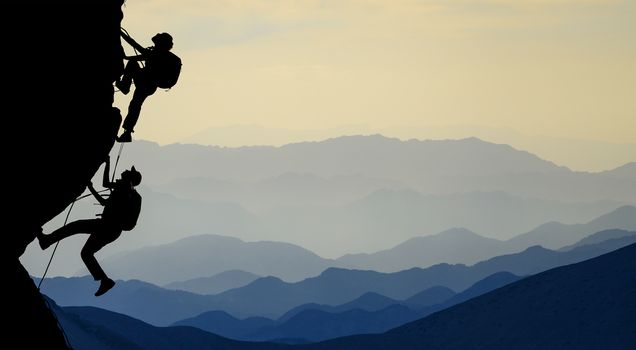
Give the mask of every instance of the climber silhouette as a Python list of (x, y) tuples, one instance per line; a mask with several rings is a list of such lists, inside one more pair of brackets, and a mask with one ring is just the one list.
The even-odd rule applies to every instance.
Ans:
[(40, 231), (37, 235), (41, 249), (46, 249), (51, 245), (63, 239), (76, 234), (85, 233), (90, 235), (81, 251), (81, 257), (89, 271), (95, 280), (100, 282), (100, 286), (94, 296), (99, 296), (105, 293), (115, 285), (114, 281), (107, 276), (93, 255), (106, 245), (116, 240), (124, 230), (131, 230), (136, 224), (141, 208), (141, 197), (134, 188), (141, 182), (142, 175), (133, 167), (129, 170), (123, 171), (120, 178), (114, 182), (109, 181), (110, 160), (106, 158), (103, 180), (103, 186), (111, 190), (110, 196), (106, 199), (101, 196), (90, 182), (87, 186), (91, 193), (104, 208), (101, 218), (74, 221), (56, 230), (49, 235), (45, 235)]
[[(121, 34), (122, 38), (132, 46), (139, 54), (135, 56), (125, 56), (128, 61), (125, 67), (123, 75), (116, 83), (117, 88), (124, 94), (128, 94), (133, 80), (135, 84), (135, 90), (128, 108), (128, 112), (123, 124), (124, 132), (116, 139), (120, 142), (131, 142), (134, 129), (140, 115), (142, 105), (147, 98), (155, 93), (158, 87), (169, 89), (177, 83), (181, 68), (181, 59), (169, 51), (173, 48), (173, 37), (167, 33), (158, 33), (152, 39), (154, 46), (145, 48), (139, 44), (122, 29)], [(144, 62), (145, 66), (141, 67), (139, 62)]]

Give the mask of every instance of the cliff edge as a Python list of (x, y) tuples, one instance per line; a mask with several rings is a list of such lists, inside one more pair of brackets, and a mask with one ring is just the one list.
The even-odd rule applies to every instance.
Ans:
[[(3, 24), (5, 50), (11, 52), (10, 64), (4, 74), (8, 81), (4, 100), (12, 112), (8, 114), (9, 128), (5, 128), (5, 138), (10, 131), (13, 137), (5, 150), (5, 168), (11, 188), (7, 191), (9, 212), (7, 216), (10, 229), (3, 233), (9, 242), (2, 245), (4, 255), (9, 261), (9, 283), (5, 283), (12, 305), (8, 319), (12, 324), (9, 335), (22, 349), (44, 344), (49, 348), (68, 348), (53, 316), (36, 287), (18, 259), (41, 226), (63, 211), (84, 189), (112, 148), (122, 119), (119, 110), (113, 107), (114, 88), (113, 83), (123, 72), (123, 50), (120, 38), (123, 0), (59, 0), (43, 2), (16, 2), (5, 8), (5, 13), (15, 19)], [(33, 334), (29, 338), (22, 334)]]

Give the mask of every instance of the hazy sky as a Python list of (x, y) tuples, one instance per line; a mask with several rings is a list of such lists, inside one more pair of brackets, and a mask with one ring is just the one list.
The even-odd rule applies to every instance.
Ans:
[[(169, 92), (159, 91), (146, 102), (135, 137), (165, 143), (195, 141), (234, 146), (264, 143), (275, 144), (347, 134), (381, 133), (402, 138), (453, 138), (473, 135), (497, 142), (505, 142), (576, 169), (594, 170), (607, 169), (636, 159), (636, 1), (584, 0), (269, 0), (127, 0), (123, 26), (144, 45), (150, 45), (150, 38), (155, 32), (168, 31), (175, 37), (175, 51), (185, 60), (180, 84)], [(118, 105), (125, 108), (126, 99), (118, 97)]]

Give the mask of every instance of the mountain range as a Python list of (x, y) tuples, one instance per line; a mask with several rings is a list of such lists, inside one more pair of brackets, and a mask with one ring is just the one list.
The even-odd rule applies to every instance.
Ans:
[(479, 191), (504, 191), (512, 194), (568, 201), (591, 201), (601, 199), (611, 199), (621, 201), (632, 201), (636, 196), (634, 176), (623, 176), (633, 172), (633, 167), (628, 164), (613, 171), (596, 173), (574, 172), (507, 145), (490, 143), (476, 138), (453, 140), (414, 140), (403, 141), (378, 135), (364, 136), (345, 136), (317, 142), (300, 142), (279, 147), (261, 146), (232, 148), (186, 144), (159, 145), (141, 141), (132, 143), (122, 164), (125, 168), (133, 158), (137, 166), (148, 173), (147, 183), (153, 185), (165, 184), (178, 179), (201, 178), (247, 182), (273, 178), (287, 173), (310, 174), (324, 178), (338, 176), (359, 175), (372, 179), (380, 179), (398, 182), (421, 192), (434, 194)]
[(234, 339), (257, 341), (272, 341), (294, 343), (313, 342), (355, 334), (380, 333), (397, 326), (495, 289), (519, 279), (520, 278), (509, 273), (502, 272), (488, 277), (456, 295), (449, 289), (442, 287), (433, 287), (401, 302), (375, 293), (366, 293), (353, 301), (337, 306), (305, 304), (291, 310), (275, 321), (261, 318), (236, 319), (225, 313), (217, 311), (206, 312), (193, 318), (180, 321), (173, 325), (192, 326)]
[(635, 231), (629, 231), (617, 229), (607, 230), (601, 231), (584, 238), (576, 243), (568, 246), (563, 247), (558, 250), (563, 251), (567, 251), (577, 247), (594, 244), (614, 239), (619, 239), (628, 236), (633, 235)]
[(412, 309), (417, 309), (442, 303), (452, 298), (456, 293), (447, 287), (439, 286), (435, 286), (424, 290), (404, 300), (395, 300), (374, 292), (368, 292), (353, 300), (343, 304), (337, 305), (330, 305), (311, 303), (300, 305), (288, 311), (280, 317), (277, 321), (284, 322), (306, 310), (316, 310), (328, 313), (340, 313), (345, 311), (357, 309), (367, 311), (378, 311), (390, 306), (398, 304), (408, 307)]
[(61, 308), (51, 301), (52, 308), (65, 332), (69, 343), (73, 349), (80, 350), (162, 350), (187, 349), (216, 350), (220, 349), (231, 350), (270, 350), (289, 349), (289, 347), (281, 344), (242, 342), (227, 339), (193, 327), (156, 327), (125, 315), (93, 307), (69, 307)]
[(532, 247), (520, 253), (496, 257), (471, 266), (440, 264), (425, 269), (415, 268), (393, 273), (329, 268), (318, 276), (293, 283), (286, 282), (274, 277), (266, 277), (258, 279), (244, 287), (234, 289), (215, 295), (205, 296), (182, 291), (167, 290), (141, 281), (119, 281), (115, 288), (106, 295), (96, 299), (92, 294), (96, 284), (88, 277), (78, 278), (52, 278), (44, 281), (42, 291), (62, 306), (84, 305), (95, 306), (122, 313), (156, 325), (165, 325), (212, 310), (223, 311), (237, 318), (243, 318), (255, 316), (277, 318), (293, 308), (306, 303), (336, 305), (348, 302), (368, 292), (374, 292), (393, 299), (404, 300), (430, 287), (443, 286), (456, 291), (464, 290), (474, 283), (488, 276), (501, 271), (507, 271), (519, 276), (534, 274), (556, 266), (578, 262), (605, 253), (636, 241), (636, 234), (595, 244), (578, 247), (566, 252), (559, 252), (537, 247)]
[(188, 291), (194, 293), (208, 295), (217, 294), (222, 292), (228, 290), (244, 286), (263, 276), (240, 270), (229, 270), (209, 277), (202, 277), (170, 283), (162, 287), (168, 289)]
[[(241, 202), (223, 200), (210, 196), (206, 200), (182, 198), (174, 195), (160, 192), (148, 187), (142, 187), (140, 192), (145, 201), (138, 225), (133, 232), (126, 234), (107, 248), (112, 252), (132, 250), (152, 244), (164, 244), (189, 236), (207, 233), (235, 237), (250, 241), (267, 240), (287, 242), (302, 246), (324, 256), (334, 257), (353, 252), (370, 252), (396, 245), (409, 238), (441, 232), (453, 227), (463, 227), (484, 236), (507, 239), (523, 232), (527, 232), (544, 223), (555, 221), (566, 223), (588, 222), (621, 206), (621, 202), (603, 201), (575, 203), (514, 196), (501, 192), (476, 192), (441, 195), (426, 195), (410, 189), (397, 190), (379, 189), (352, 201), (330, 205), (306, 204), (277, 206), (257, 212), (247, 210)], [(100, 209), (94, 206), (92, 198), (86, 198), (74, 206), (71, 219), (94, 217)], [(64, 216), (45, 228), (45, 234), (62, 225)], [(332, 245), (332, 240), (346, 236), (348, 244)], [(302, 198), (302, 192), (297, 192), (295, 198)], [(31, 254), (40, 255), (36, 248)]]
[[(502, 241), (483, 237), (464, 229), (453, 229), (435, 235), (413, 238), (390, 249), (370, 254), (346, 255), (336, 260), (325, 259), (301, 247), (285, 243), (269, 242), (244, 242), (235, 238), (207, 235), (189, 237), (170, 244), (156, 246), (119, 254), (103, 260), (104, 268), (113, 276), (120, 279), (139, 279), (161, 285), (175, 281), (213, 275), (232, 269), (239, 269), (262, 276), (274, 276), (290, 282), (317, 275), (329, 267), (337, 267), (392, 272), (418, 267), (425, 268), (441, 262), (471, 264), (499, 255), (521, 251), (535, 244), (555, 249), (575, 243), (586, 236), (601, 230), (618, 228), (636, 232), (636, 207), (625, 206), (584, 224), (567, 225), (556, 223), (544, 224), (531, 231), (506, 241)], [(196, 292), (187, 288), (180, 288)]]
[[(636, 243), (612, 252), (582, 262), (553, 269), (525, 278), (381, 334), (355, 335), (302, 346), (303, 349), (318, 350), (347, 349), (355, 350), (394, 349), (398, 350), (425, 349), (505, 348), (526, 349), (548, 348), (571, 349), (630, 349), (636, 341), (633, 325), (636, 321), (636, 276), (633, 272), (636, 268)], [(162, 349), (185, 348), (238, 350), (247, 349), (294, 349), (299, 347), (281, 344), (232, 341), (191, 327), (154, 327), (127, 316), (92, 307), (60, 307), (53, 305), (54, 309), (72, 344), (77, 349)]]
[[(186, 144), (175, 144), (162, 146), (149, 142), (134, 142), (127, 150), (127, 157), (135, 160), (139, 167), (152, 175), (147, 179), (148, 183), (164, 183), (176, 178), (203, 177), (222, 179), (255, 180), (273, 177), (287, 172), (308, 173), (326, 177), (345, 174), (362, 174), (377, 178), (415, 181), (420, 177), (430, 178), (432, 174), (449, 176), (463, 174), (474, 176), (485, 176), (502, 173), (563, 172), (567, 170), (526, 152), (516, 150), (509, 146), (493, 144), (474, 138), (458, 140), (416, 140), (402, 141), (377, 135), (365, 136), (345, 136), (317, 142), (301, 142), (277, 147), (261, 146), (232, 148)], [(124, 159), (121, 164), (126, 167), (127, 163)], [(170, 164), (169, 168), (161, 164)]]
[(127, 253), (120, 253), (104, 260), (103, 266), (113, 277), (125, 279), (138, 279), (161, 285), (170, 283), (174, 281), (212, 275), (236, 269), (263, 276), (279, 276), (288, 281), (298, 281), (310, 276), (316, 276), (330, 266), (338, 266), (337, 262), (323, 258), (306, 249), (296, 245), (280, 242), (247, 242), (232, 237), (213, 235), (199, 235), (180, 239), (174, 243), (144, 248)]
[(394, 349), (398, 350), (423, 349), (481, 349), (498, 348), (511, 349), (631, 349), (636, 342), (636, 333), (633, 326), (636, 322), (636, 259), (636, 243), (618, 250), (580, 263), (557, 268), (526, 278), (442, 311), (379, 335), (359, 335), (341, 338), (304, 347), (313, 350), (349, 349), (356, 350)]
[[(454, 227), (463, 227), (486, 236), (507, 240), (513, 233), (526, 232), (539, 225), (551, 221), (570, 223), (586, 222), (621, 205), (636, 204), (636, 179), (618, 175), (626, 171), (592, 173), (574, 172), (508, 146), (489, 143), (474, 138), (458, 140), (421, 141), (415, 140), (404, 141), (374, 135), (341, 137), (318, 142), (307, 142), (275, 147), (252, 147), (230, 148), (178, 144), (162, 146), (146, 142), (135, 142), (128, 151), (144, 162), (138, 166), (150, 169), (153, 177), (144, 182), (156, 191), (169, 193), (178, 197), (221, 203), (233, 203), (257, 216), (260, 221), (254, 226), (247, 220), (232, 232), (213, 230), (217, 226), (213, 221), (209, 230), (196, 232), (228, 235), (250, 240), (259, 239), (279, 240), (300, 245), (325, 256), (332, 257), (355, 252), (368, 252), (386, 248), (414, 236), (439, 232)], [(344, 235), (357, 245), (336, 250), (329, 242)], [(194, 232), (172, 232), (172, 240)], [(172, 164), (169, 170), (163, 164)]]
[(370, 254), (351, 254), (343, 256), (337, 260), (342, 266), (388, 272), (396, 271), (411, 267), (425, 267), (442, 262), (471, 264), (494, 256), (513, 252), (517, 252), (534, 245), (539, 245), (551, 249), (557, 249), (573, 244), (591, 234), (602, 230), (617, 229), (636, 231), (636, 206), (624, 206), (584, 224), (567, 225), (555, 222), (544, 224), (528, 232), (504, 241), (483, 237), (465, 229), (452, 229), (434, 235), (412, 238), (390, 249), (385, 250)]
[[(296, 244), (329, 258), (356, 253), (368, 253), (392, 247), (410, 238), (437, 233), (455, 227), (463, 227), (484, 236), (505, 240), (547, 222), (556, 221), (568, 224), (587, 222), (622, 205), (636, 205), (636, 177), (633, 162), (610, 171), (596, 173), (574, 172), (508, 146), (489, 143), (476, 139), (425, 141), (402, 141), (377, 135), (342, 137), (323, 141), (292, 144), (280, 147), (254, 147), (228, 148), (179, 144), (164, 146), (142, 141), (131, 143), (121, 161), (120, 169), (128, 167), (133, 159), (144, 175), (141, 192), (144, 200), (140, 221), (134, 232), (126, 234), (103, 250), (102, 257), (154, 244), (165, 244), (188, 236), (208, 233), (236, 237), (247, 241), (274, 240)], [(51, 271), (53, 275), (73, 275), (81, 261), (76, 253), (84, 242), (80, 237), (65, 241)], [(33, 275), (48, 261), (36, 245), (32, 245), (21, 260)], [(70, 219), (91, 218), (99, 211), (90, 197), (75, 204)], [(64, 214), (44, 229), (49, 232), (63, 224)], [(338, 238), (343, 244), (330, 244)]]

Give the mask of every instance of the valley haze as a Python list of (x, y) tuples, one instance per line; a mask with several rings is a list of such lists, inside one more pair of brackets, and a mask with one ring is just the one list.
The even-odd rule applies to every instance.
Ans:
[[(474, 138), (455, 140), (416, 140), (402, 141), (377, 135), (367, 136), (347, 136), (316, 142), (306, 142), (276, 147), (269, 146), (232, 148), (178, 144), (163, 146), (145, 141), (137, 141), (128, 146), (120, 162), (120, 168), (135, 165), (144, 172), (144, 184), (141, 190), (145, 203), (138, 227), (101, 251), (102, 258), (152, 245), (163, 244), (194, 235), (211, 234), (234, 237), (250, 242), (267, 240), (291, 243), (310, 250), (321, 256), (334, 259), (346, 254), (372, 253), (395, 246), (411, 238), (434, 235), (453, 228), (464, 228), (481, 236), (506, 240), (550, 222), (577, 224), (589, 222), (622, 206), (636, 204), (636, 161), (613, 170), (595, 173), (575, 172), (506, 145), (494, 144)], [(81, 263), (77, 254), (85, 237), (73, 237), (60, 246), (60, 255), (50, 274), (69, 276), (76, 274)], [(33, 275), (38, 275), (47, 258), (34, 243), (22, 259)], [(77, 203), (70, 219), (92, 217), (97, 211), (90, 198)], [(46, 232), (61, 226), (64, 214), (44, 227)]]

